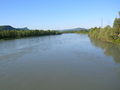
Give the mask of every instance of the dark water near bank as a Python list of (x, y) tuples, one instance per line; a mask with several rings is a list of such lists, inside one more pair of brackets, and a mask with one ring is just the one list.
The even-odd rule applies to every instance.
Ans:
[(49, 36), (37, 37), (20, 39), (4, 41), (0, 41), (0, 90), (120, 90), (120, 46), (115, 45), (108, 43), (102, 42), (97, 40), (89, 39), (88, 35), (72, 34), (65, 34), (61, 35)]

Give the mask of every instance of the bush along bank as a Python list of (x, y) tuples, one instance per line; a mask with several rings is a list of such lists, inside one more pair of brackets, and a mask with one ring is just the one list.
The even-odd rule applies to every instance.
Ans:
[(92, 38), (98, 39), (104, 41), (115, 43), (120, 44), (120, 18), (115, 18), (114, 22), (113, 27), (109, 26), (109, 25), (103, 28), (99, 28), (95, 27), (96, 28), (91, 28), (89, 33), (89, 37)]

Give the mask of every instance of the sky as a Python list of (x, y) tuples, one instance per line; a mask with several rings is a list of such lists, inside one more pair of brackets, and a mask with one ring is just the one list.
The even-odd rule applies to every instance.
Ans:
[(97, 27), (101, 26), (101, 22), (103, 21), (103, 26), (108, 25), (112, 25), (113, 21), (114, 21), (115, 17), (118, 17), (118, 11), (120, 11), (120, 0), (0, 0), (0, 25), (11, 25), (11, 26), (20, 28), (21, 27), (27, 27), (31, 29), (55, 29), (53, 30), (60, 29), (58, 30), (62, 29), (77, 28), (77, 27), (86, 28)]

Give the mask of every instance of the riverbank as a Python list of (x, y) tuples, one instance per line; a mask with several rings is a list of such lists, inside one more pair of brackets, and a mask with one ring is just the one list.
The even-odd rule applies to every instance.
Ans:
[(90, 38), (98, 39), (99, 40), (112, 43), (119, 44), (120, 46), (120, 38), (119, 34), (115, 34), (113, 29), (109, 27), (104, 27), (106, 28), (94, 28), (90, 30), (89, 34), (88, 34)]
[(62, 31), (62, 33), (77, 33), (84, 34), (88, 34), (89, 32), (89, 30), (82, 30), (76, 31), (72, 30), (74, 31)]
[(0, 33), (0, 40), (4, 40), (15, 39), (27, 37), (40, 36), (51, 35), (55, 35), (62, 34), (60, 32), (51, 30), (43, 31), (45, 30), (1, 30)]
[(89, 37), (92, 38), (104, 41), (113, 43), (118, 44), (120, 45), (120, 18), (116, 18), (114, 22), (113, 27), (109, 26), (107, 26), (103, 28), (99, 28), (95, 27), (96, 28), (91, 28), (89, 33)]

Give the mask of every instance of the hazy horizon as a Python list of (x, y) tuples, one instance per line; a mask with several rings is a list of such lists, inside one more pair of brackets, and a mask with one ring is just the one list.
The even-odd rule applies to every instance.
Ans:
[(101, 21), (103, 18), (103, 26), (108, 25), (112, 25), (113, 20), (117, 17), (117, 14), (120, 9), (119, 5), (120, 1), (118, 0), (105, 0), (107, 1), (102, 0), (98, 1), (98, 0), (59, 0), (21, 0), (20, 1), (16, 0), (2, 0), (1, 2), (0, 0), (1, 5), (0, 6), (0, 10), (2, 14), (0, 14), (0, 25), (10, 25), (14, 27), (20, 28), (21, 27), (27, 27), (31, 29), (57, 29), (57, 30), (73, 28), (79, 28), (77, 27), (84, 28), (97, 27), (101, 26)]

